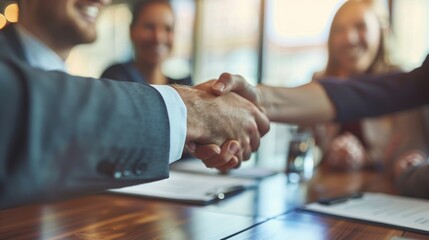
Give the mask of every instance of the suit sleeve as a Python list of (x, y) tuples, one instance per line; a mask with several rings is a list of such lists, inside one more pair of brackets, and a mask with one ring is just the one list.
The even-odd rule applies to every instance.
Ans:
[(59, 199), (101, 191), (110, 188), (120, 187), (162, 179), (168, 177), (169, 139), (169, 127), (168, 116), (164, 102), (159, 93), (149, 85), (75, 77), (59, 72), (48, 72), (32, 68), (23, 63), (6, 58), (0, 59), (0, 208), (11, 207), (27, 203)]
[(365, 117), (370, 117), (382, 115), (424, 105), (429, 103), (429, 58), (428, 56), (422, 66), (408, 73), (400, 73), (376, 76), (365, 76), (347, 81), (333, 81), (329, 79), (325, 79), (320, 81), (325, 90), (335, 107), (337, 111), (336, 120), (340, 122), (353, 121)]

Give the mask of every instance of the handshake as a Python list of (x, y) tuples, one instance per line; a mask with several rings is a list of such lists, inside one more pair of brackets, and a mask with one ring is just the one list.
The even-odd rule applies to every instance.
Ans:
[(225, 173), (232, 168), (238, 168), (243, 160), (248, 160), (253, 152), (257, 150), (260, 144), (260, 138), (269, 131), (270, 123), (269, 119), (266, 115), (266, 111), (262, 103), (261, 95), (258, 88), (252, 86), (245, 81), (242, 76), (223, 73), (218, 80), (213, 80), (203, 83), (192, 88), (180, 86), (173, 86), (183, 100), (187, 108), (187, 132), (185, 148), (190, 154), (202, 160), (207, 167), (215, 168)]

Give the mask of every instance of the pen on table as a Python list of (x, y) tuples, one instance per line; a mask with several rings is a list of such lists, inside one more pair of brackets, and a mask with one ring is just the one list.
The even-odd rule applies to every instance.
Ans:
[(353, 193), (348, 195), (336, 197), (330, 198), (323, 198), (318, 200), (318, 203), (324, 205), (333, 205), (346, 202), (351, 199), (357, 199), (362, 197), (363, 195), (363, 193), (359, 193), (361, 192), (357, 193)]
[(213, 195), (217, 197), (220, 200), (224, 199), (224, 198), (232, 196), (242, 192), (246, 189), (244, 186), (240, 185), (236, 185), (228, 187), (217, 189), (217, 190), (212, 192), (208, 192), (207, 195)]

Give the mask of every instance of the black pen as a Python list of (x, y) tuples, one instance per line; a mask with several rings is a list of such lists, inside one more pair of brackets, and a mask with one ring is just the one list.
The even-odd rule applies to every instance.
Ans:
[(335, 204), (347, 202), (348, 200), (353, 199), (361, 198), (363, 195), (363, 193), (359, 192), (360, 193), (355, 193), (343, 196), (336, 197), (332, 198), (323, 198), (319, 200), (318, 201), (319, 204), (326, 205), (335, 205)]
[(238, 194), (242, 192), (247, 188), (241, 185), (235, 185), (229, 187), (219, 189), (217, 190), (218, 191), (206, 193), (209, 195), (213, 195), (217, 197), (217, 199), (221, 200), (227, 197), (229, 197)]

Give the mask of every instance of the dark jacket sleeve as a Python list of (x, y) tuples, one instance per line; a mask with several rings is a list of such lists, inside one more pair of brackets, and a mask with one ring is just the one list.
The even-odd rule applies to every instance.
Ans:
[(75, 77), (59, 72), (48, 72), (32, 68), (23, 63), (0, 54), (0, 209), (28, 203), (65, 198), (130, 185), (162, 179), (168, 177), (169, 142), (169, 123), (165, 104), (159, 93), (149, 85)]
[(320, 81), (326, 92), (336, 108), (336, 120), (342, 122), (356, 120), (365, 117), (373, 117), (424, 105), (429, 103), (429, 58), (428, 56), (422, 66), (408, 73), (400, 73), (375, 76), (364, 76), (346, 81), (341, 81), (326, 79)]

